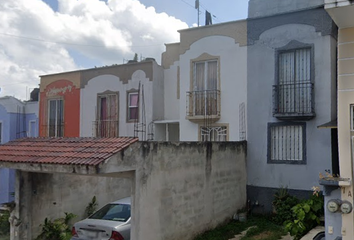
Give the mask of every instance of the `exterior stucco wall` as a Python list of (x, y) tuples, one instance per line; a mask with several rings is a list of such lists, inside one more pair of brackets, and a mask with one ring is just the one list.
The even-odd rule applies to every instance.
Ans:
[[(248, 167), (248, 185), (258, 187), (274, 188), (285, 187), (296, 190), (311, 190), (312, 186), (318, 185), (318, 173), (327, 170), (331, 170), (331, 139), (330, 130), (321, 130), (316, 127), (332, 120), (335, 115), (335, 105), (336, 99), (332, 98), (335, 91), (335, 74), (333, 70), (335, 66), (335, 39), (330, 35), (323, 36), (327, 29), (333, 27), (333, 23), (328, 16), (321, 21), (322, 29), (319, 25), (313, 26), (311, 21), (306, 24), (299, 17), (304, 13), (300, 12), (292, 15), (291, 19), (287, 16), (287, 21), (292, 23), (268, 28), (261, 33), (257, 41), (253, 35), (249, 36), (248, 57), (248, 85), (247, 89), (248, 95)], [(273, 97), (272, 86), (276, 84), (276, 49), (282, 48), (293, 40), (306, 44), (312, 45), (314, 52), (314, 78), (315, 116), (312, 120), (299, 122), (306, 122), (306, 164), (267, 164), (267, 123), (284, 122), (272, 117)], [(316, 9), (305, 11), (315, 19), (317, 13), (323, 17), (324, 13)], [(268, 17), (267, 21), (281, 21), (281, 17), (276, 16), (272, 19)], [(255, 23), (249, 23), (248, 32), (252, 32)], [(257, 23), (263, 19), (257, 19)]]
[(186, 53), (180, 56), (180, 106), (179, 110), (180, 120), (180, 137), (181, 141), (198, 141), (199, 131), (198, 123), (194, 123), (186, 119), (186, 95), (187, 91), (191, 91), (190, 87), (191, 83), (191, 60), (197, 58), (205, 53), (214, 56), (219, 57), (220, 73), (219, 72), (220, 80), (221, 110), (221, 118), (215, 123), (220, 124), (229, 124), (229, 141), (239, 141), (239, 105), (246, 102), (247, 98), (247, 47), (240, 47), (238, 43), (235, 43), (235, 39), (223, 36), (209, 36), (201, 39), (193, 43), (190, 48)]
[[(153, 94), (153, 81), (150, 81), (142, 70), (136, 70), (126, 84), (117, 77), (112, 75), (102, 75), (90, 79), (83, 89), (81, 89), (81, 114), (80, 120), (81, 124), (80, 132), (80, 136), (85, 137), (93, 137), (93, 122), (96, 121), (97, 101), (97, 94), (107, 92), (105, 91), (118, 92), (119, 112), (119, 136), (134, 136), (134, 122), (127, 122), (127, 91), (134, 90), (132, 89), (138, 90), (140, 81), (141, 87), (144, 86), (145, 105), (145, 115), (147, 124), (152, 121), (153, 99), (152, 92)], [(141, 123), (142, 117), (142, 97), (139, 102), (139, 118)]]
[[(165, 96), (164, 101), (164, 109), (165, 115), (164, 119), (167, 120), (177, 120), (179, 119), (180, 111), (180, 101), (178, 98), (177, 93), (180, 89), (179, 82), (181, 79), (180, 78), (178, 82), (178, 74), (179, 62), (177, 61), (167, 69), (164, 70), (165, 79), (164, 82), (164, 92)], [(185, 94), (184, 92), (181, 94)], [(186, 80), (181, 80), (184, 81)]]
[(267, 1), (261, 0), (249, 0), (248, 17), (250, 18), (261, 17), (273, 15), (290, 12), (295, 11), (322, 6), (324, 5), (324, 0), (265, 0)]
[[(152, 120), (160, 120), (164, 118), (164, 73), (163, 68), (156, 63), (157, 62), (153, 62), (153, 72), (154, 80), (153, 78), (152, 96), (153, 100), (152, 103), (145, 102), (145, 106), (152, 105), (151, 107), (153, 108), (152, 119), (147, 119), (146, 125), (152, 123)], [(145, 92), (145, 94), (151, 94), (146, 92)]]
[(30, 219), (32, 227), (32, 239), (38, 236), (41, 228), (39, 224), (43, 224), (45, 218), (53, 219), (64, 216), (64, 212), (73, 213), (78, 216), (73, 221), (78, 221), (84, 218), (85, 208), (87, 207), (93, 196), (95, 196), (99, 205), (97, 210), (105, 204), (131, 195), (131, 179), (99, 177), (93, 176), (83, 176), (59, 174), (33, 173), (29, 173), (30, 189)]

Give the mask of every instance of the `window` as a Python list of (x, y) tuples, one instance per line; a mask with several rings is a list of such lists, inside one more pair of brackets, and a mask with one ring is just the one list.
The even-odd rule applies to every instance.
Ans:
[(48, 136), (51, 137), (63, 137), (64, 129), (63, 120), (64, 116), (63, 109), (63, 100), (59, 99), (53, 99), (48, 101), (49, 108), (48, 111), (49, 112), (48, 117)]
[(118, 120), (118, 94), (116, 93), (109, 93), (107, 94), (99, 94), (97, 98), (98, 98), (98, 100), (97, 121), (95, 122), (96, 130), (96, 137), (118, 137), (118, 125), (119, 127)]
[(306, 123), (268, 123), (268, 163), (286, 163), (305, 164), (306, 162), (305, 156), (306, 146), (306, 136), (305, 131)]
[(274, 86), (275, 96), (275, 104), (274, 113), (282, 115), (283, 114), (304, 115), (309, 115), (314, 114), (313, 103), (313, 85), (311, 77), (311, 47), (287, 51), (280, 51), (278, 57), (278, 84)]
[(29, 128), (28, 132), (27, 137), (36, 137), (36, 120), (30, 120), (29, 122), (29, 126), (28, 130)]
[(139, 114), (139, 96), (138, 92), (128, 92), (128, 97), (127, 114), (127, 121), (133, 121), (138, 120)]
[(228, 141), (228, 127), (226, 126), (212, 126), (204, 127), (206, 126), (201, 126), (200, 129), (200, 140), (203, 141), (218, 141), (216, 142), (224, 141)]
[(217, 67), (218, 63), (217, 60), (212, 60), (208, 61), (196, 62), (194, 64), (193, 91), (193, 115), (217, 115), (218, 107), (217, 108), (218, 84), (218, 72)]

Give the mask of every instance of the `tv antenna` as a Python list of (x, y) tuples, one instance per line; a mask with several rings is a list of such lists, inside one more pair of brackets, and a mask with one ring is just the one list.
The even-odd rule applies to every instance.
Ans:
[(195, 9), (197, 9), (197, 14), (198, 28), (200, 26), (199, 23), (200, 8), (199, 0), (196, 0), (195, 3)]

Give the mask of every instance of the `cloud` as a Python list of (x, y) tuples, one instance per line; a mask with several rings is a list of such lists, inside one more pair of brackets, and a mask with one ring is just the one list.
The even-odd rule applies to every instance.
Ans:
[(135, 53), (147, 57), (153, 57), (159, 60), (165, 43), (178, 41), (179, 37), (177, 30), (187, 28), (187, 24), (164, 13), (157, 13), (153, 7), (147, 7), (136, 0), (110, 0), (106, 2), (98, 0), (83, 1), (75, 0), (58, 0), (58, 11), (54, 12), (50, 7), (40, 0), (2, 0), (0, 8), (0, 86), (2, 90), (0, 96), (13, 95), (24, 100), (26, 96), (26, 87), (31, 88), (38, 86), (39, 80), (39, 75), (75, 70), (84, 67), (92, 67), (83, 62), (75, 62), (75, 57), (69, 54), (75, 52), (83, 56), (95, 60), (103, 65), (120, 64), (123, 59), (132, 59)]

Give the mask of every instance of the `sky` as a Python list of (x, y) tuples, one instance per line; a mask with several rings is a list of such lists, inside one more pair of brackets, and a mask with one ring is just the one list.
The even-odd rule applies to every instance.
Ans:
[[(178, 30), (197, 26), (198, 13), (195, 7), (195, 0), (15, 0), (1, 0), (0, 14), (0, 97), (13, 96), (23, 100), (28, 100), (32, 89), (39, 86), (40, 76), (43, 75), (123, 63), (133, 58), (136, 52), (140, 58), (154, 57), (160, 65), (161, 54), (165, 49), (165, 43), (179, 42)], [(213, 24), (243, 19), (247, 17), (248, 0), (200, 0), (200, 26), (205, 25), (205, 10), (209, 11), (213, 16)]]

